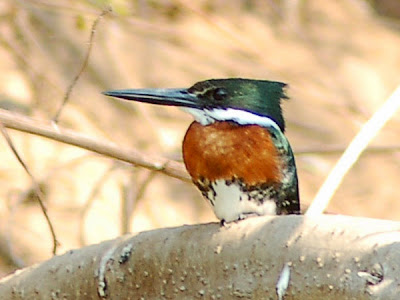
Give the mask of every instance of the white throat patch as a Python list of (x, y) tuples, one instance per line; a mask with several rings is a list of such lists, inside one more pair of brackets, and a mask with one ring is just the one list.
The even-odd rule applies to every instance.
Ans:
[(203, 125), (208, 125), (213, 123), (217, 121), (232, 121), (237, 123), (241, 125), (259, 125), (265, 127), (272, 127), (280, 131), (279, 126), (271, 119), (269, 117), (261, 116), (245, 111), (230, 108), (224, 109), (204, 109), (202, 110), (194, 108), (181, 107), (181, 111), (182, 110), (189, 113), (193, 116), (196, 121)]

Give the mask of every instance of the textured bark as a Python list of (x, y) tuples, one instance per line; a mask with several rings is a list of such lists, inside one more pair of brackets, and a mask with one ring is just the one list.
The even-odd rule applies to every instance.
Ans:
[(0, 281), (0, 299), (102, 299), (221, 299), (278, 299), (276, 288), (287, 299), (397, 299), (400, 292), (400, 223), (380, 220), (339, 216), (306, 217), (302, 216), (255, 217), (223, 227), (216, 223), (155, 230), (126, 236), (99, 244), (68, 252), (35, 266), (17, 272)]

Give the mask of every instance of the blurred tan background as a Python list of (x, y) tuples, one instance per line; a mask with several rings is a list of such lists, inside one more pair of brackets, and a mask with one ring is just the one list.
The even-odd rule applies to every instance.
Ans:
[[(114, 11), (100, 20), (96, 30), (88, 64), (73, 90), (69, 101), (60, 115), (59, 125), (98, 139), (111, 141), (123, 148), (180, 160), (182, 139), (191, 117), (173, 107), (160, 107), (114, 100), (101, 95), (102, 90), (122, 88), (166, 87), (189, 87), (195, 82), (211, 78), (243, 77), (276, 80), (289, 83), (291, 100), (283, 104), (288, 125), (287, 133), (296, 155), (302, 204), (309, 204), (339, 156), (363, 124), (400, 83), (400, 6), (396, 0), (376, 1), (348, 0), (329, 1), (239, 0), (164, 1), (135, 0), (94, 1), (4, 0), (0, 4), (0, 107), (19, 112), (47, 122), (55, 115), (69, 86), (81, 67), (87, 51), (91, 27), (96, 18), (107, 5), (111, 5)], [(18, 150), (41, 185), (47, 207), (61, 245), (57, 253), (119, 236), (124, 232), (215, 221), (214, 215), (193, 185), (50, 140), (16, 131), (8, 130)], [(34, 194), (31, 181), (1, 135), (0, 145), (0, 277), (21, 265), (28, 265), (51, 257), (51, 236)], [(329, 212), (359, 216), (400, 220), (400, 202), (397, 197), (400, 180), (400, 119), (396, 115), (373, 142), (374, 151), (367, 151), (348, 174), (329, 206)]]

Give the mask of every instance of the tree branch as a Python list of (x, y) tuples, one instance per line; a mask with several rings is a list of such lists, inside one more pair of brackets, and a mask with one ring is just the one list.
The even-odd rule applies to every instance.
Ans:
[(53, 246), (52, 253), (55, 255), (57, 251), (57, 247), (59, 244), (54, 228), (53, 224), (48, 214), (47, 209), (44, 203), (44, 197), (38, 182), (28, 166), (24, 161), (18, 152), (2, 122), (0, 122), (0, 131), (3, 135), (6, 141), (14, 154), (21, 165), (30, 178), (33, 185), (33, 188), (36, 194), (37, 200), (40, 206), (46, 221), (49, 227), (53, 241)]
[(309, 217), (291, 215), (278, 217), (257, 217), (231, 224), (227, 229), (215, 223), (155, 230), (133, 235), (129, 235), (77, 250), (53, 258), (41, 264), (19, 271), (0, 281), (0, 294), (6, 299), (23, 299), (32, 298), (49, 299), (54, 296), (72, 299), (137, 299), (143, 297), (151, 299), (193, 299), (200, 298), (231, 299), (235, 298), (276, 299), (276, 290), (287, 299), (394, 299), (398, 296), (400, 283), (400, 263), (399, 222), (340, 216), (325, 215)]
[(106, 142), (94, 139), (75, 132), (71, 130), (57, 128), (57, 130), (49, 124), (45, 124), (20, 114), (10, 112), (6, 110), (0, 109), (0, 121), (6, 127), (41, 136), (61, 142), (79, 147), (107, 156), (127, 162), (145, 168), (163, 173), (172, 177), (180, 179), (187, 182), (191, 182), (190, 178), (183, 166), (183, 164), (160, 157), (147, 155), (134, 150), (127, 151), (110, 142)]
[(92, 25), (91, 32), (86, 53), (84, 59), (80, 68), (78, 72), (70, 84), (64, 96), (63, 100), (54, 117), (53, 118), (53, 122), (58, 124), (58, 120), (61, 113), (63, 109), (69, 100), (71, 94), (74, 88), (85, 69), (88, 64), (93, 44), (95, 33), (98, 25), (101, 19), (106, 15), (112, 11), (112, 7), (108, 7), (104, 9), (103, 10), (100, 15), (98, 15)]
[(333, 168), (317, 193), (306, 213), (308, 215), (313, 215), (320, 214), (325, 210), (336, 191), (339, 187), (348, 172), (357, 161), (362, 153), (373, 139), (380, 132), (384, 126), (395, 114), (400, 108), (400, 86), (398, 86), (394, 92), (390, 95), (379, 109), (372, 115), (368, 121), (364, 123), (360, 130), (353, 139)]

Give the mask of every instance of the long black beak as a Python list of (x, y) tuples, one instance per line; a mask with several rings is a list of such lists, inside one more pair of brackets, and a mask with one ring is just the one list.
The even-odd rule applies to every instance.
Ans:
[(177, 106), (186, 107), (190, 107), (194, 108), (198, 106), (198, 99), (195, 94), (189, 93), (187, 89), (127, 89), (123, 90), (119, 90), (107, 91), (103, 92), (104, 95), (130, 100), (160, 105)]

